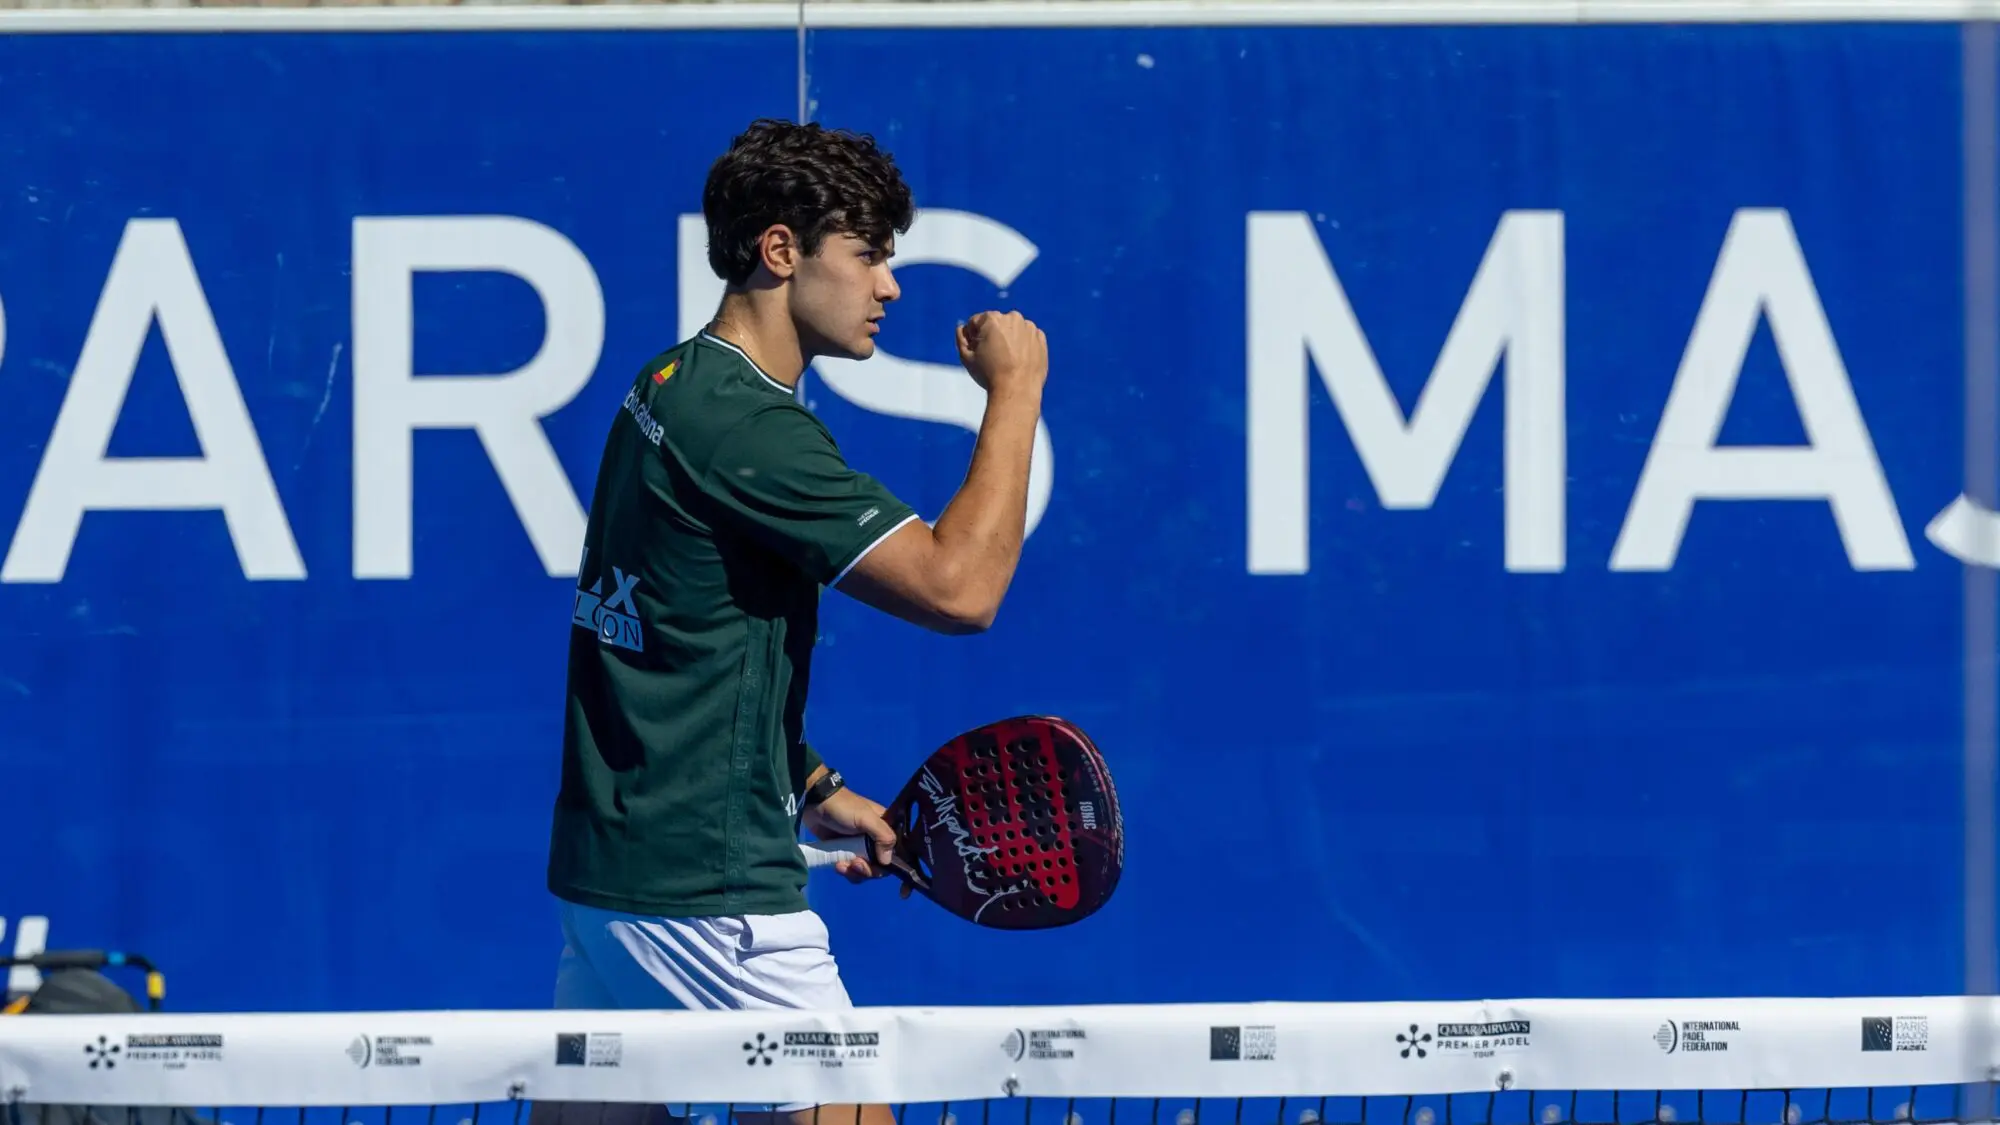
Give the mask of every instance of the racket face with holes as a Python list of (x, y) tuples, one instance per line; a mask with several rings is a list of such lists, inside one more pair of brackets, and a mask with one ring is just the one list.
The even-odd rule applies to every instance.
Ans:
[(890, 807), (890, 817), (903, 839), (902, 853), (922, 874), (919, 889), (944, 909), (983, 926), (1001, 929), (1042, 929), (1070, 924), (1089, 916), (1107, 902), (1119, 882), (1123, 858), (1122, 819), (1112, 778), (1101, 754), (1079, 728), (1058, 718), (1027, 716), (990, 723), (960, 735), (933, 753)]

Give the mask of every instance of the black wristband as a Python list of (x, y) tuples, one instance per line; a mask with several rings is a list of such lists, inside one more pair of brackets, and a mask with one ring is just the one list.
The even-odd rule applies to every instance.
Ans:
[(805, 796), (805, 807), (809, 808), (817, 806), (845, 787), (842, 775), (838, 771), (830, 770), (807, 790)]

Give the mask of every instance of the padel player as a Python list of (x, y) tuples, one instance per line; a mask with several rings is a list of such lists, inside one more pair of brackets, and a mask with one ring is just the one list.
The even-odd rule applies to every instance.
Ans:
[[(1016, 568), (1023, 539), (1030, 456), (1047, 366), (1045, 336), (1017, 313), (979, 313), (956, 331), (961, 363), (989, 396), (966, 478), (933, 527), (870, 475), (849, 467), (827, 429), (794, 393), (813, 357), (869, 358), (886, 306), (900, 295), (890, 266), (895, 240), (914, 219), (912, 196), (891, 157), (865, 136), (769, 120), (754, 122), (711, 167), (703, 194), (710, 265), (727, 285), (716, 317), (703, 331), (652, 359), (637, 374), (610, 429), (595, 482), (571, 628), (562, 764), (547, 879), (562, 914), (556, 1006), (572, 1008), (841, 1008), (850, 1004), (821, 919), (806, 906), (799, 824), (821, 837), (866, 835), (876, 854), (839, 865), (851, 881), (883, 875), (893, 835), (880, 804), (846, 788), (802, 731), (821, 590), (830, 587), (904, 620), (944, 633), (977, 633), (993, 621)], [(862, 1122), (889, 1120), (872, 1106)]]

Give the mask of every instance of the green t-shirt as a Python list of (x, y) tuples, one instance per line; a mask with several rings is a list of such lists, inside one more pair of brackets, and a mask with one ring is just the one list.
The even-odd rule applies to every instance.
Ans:
[(553, 821), (547, 886), (560, 898), (608, 909), (673, 917), (803, 910), (805, 870), (798, 848), (798, 812), (806, 778), (821, 762), (802, 734), (821, 591), (916, 514), (878, 481), (849, 467), (822, 422), (733, 345), (704, 333), (658, 356), (637, 376), (608, 435), (594, 490), (571, 627), (561, 779)]

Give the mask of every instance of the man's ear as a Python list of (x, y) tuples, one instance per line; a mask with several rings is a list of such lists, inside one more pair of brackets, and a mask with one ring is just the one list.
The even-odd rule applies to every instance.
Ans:
[(796, 235), (786, 224), (773, 224), (760, 234), (757, 245), (761, 265), (779, 280), (787, 279), (795, 273), (802, 255)]

